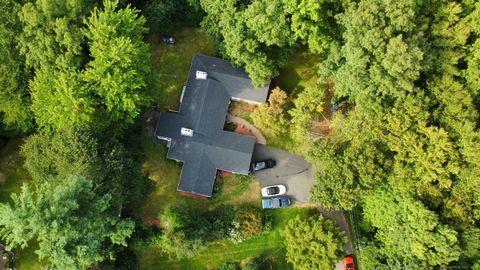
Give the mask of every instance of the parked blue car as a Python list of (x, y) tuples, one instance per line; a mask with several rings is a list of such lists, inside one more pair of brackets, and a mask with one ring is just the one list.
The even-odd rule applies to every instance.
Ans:
[(265, 209), (283, 208), (288, 207), (291, 203), (290, 199), (287, 197), (275, 197), (277, 198), (272, 198), (262, 199), (262, 208)]

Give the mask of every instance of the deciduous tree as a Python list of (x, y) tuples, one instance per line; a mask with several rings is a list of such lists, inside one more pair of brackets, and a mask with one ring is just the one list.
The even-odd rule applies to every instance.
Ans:
[(118, 219), (117, 214), (109, 211), (110, 194), (98, 195), (93, 191), (94, 187), (92, 182), (82, 177), (69, 177), (63, 181), (63, 185), (53, 185), (49, 183), (44, 183), (40, 185), (33, 191), (25, 185), (19, 195), (12, 195), (13, 205), (5, 204), (0, 205), (0, 212), (3, 217), (0, 221), (0, 236), (7, 241), (8, 248), (25, 247), (32, 238), (38, 242), (39, 246), (36, 252), (41, 260), (48, 262), (53, 269), (83, 269), (108, 257), (108, 247), (115, 245), (126, 245), (125, 239), (132, 233), (134, 225), (133, 221)]
[(288, 122), (286, 116), (286, 107), (288, 100), (287, 95), (284, 91), (277, 87), (278, 88), (273, 89), (270, 95), (269, 99), (268, 104), (263, 104), (258, 107), (252, 112), (251, 116), (254, 123), (256, 127), (262, 130), (262, 132), (269, 136), (276, 137), (287, 132)]
[(284, 236), (287, 253), (287, 260), (292, 263), (295, 269), (303, 270), (316, 269), (333, 269), (344, 253), (343, 249), (346, 239), (342, 232), (338, 229), (333, 221), (326, 219), (322, 216), (316, 216), (303, 220), (298, 217), (289, 221), (282, 234)]

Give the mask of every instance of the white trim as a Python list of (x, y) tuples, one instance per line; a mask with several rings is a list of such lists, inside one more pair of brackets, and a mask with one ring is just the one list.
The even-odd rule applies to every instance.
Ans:
[(237, 101), (241, 101), (251, 104), (260, 105), (263, 103), (259, 102), (250, 100), (243, 99), (236, 97), (231, 97), (231, 100)]

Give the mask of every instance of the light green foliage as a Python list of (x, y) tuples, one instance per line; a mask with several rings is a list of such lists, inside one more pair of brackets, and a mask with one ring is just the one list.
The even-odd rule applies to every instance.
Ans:
[(379, 183), (385, 180), (392, 165), (388, 158), (389, 154), (380, 143), (383, 136), (384, 136), (377, 123), (381, 123), (382, 116), (369, 110), (357, 110), (350, 112), (348, 119), (339, 115), (333, 122), (331, 135), (324, 140), (317, 141), (312, 147), (311, 151), (307, 157), (316, 169), (316, 182), (311, 191), (312, 197), (323, 206), (332, 209), (351, 209), (355, 206), (362, 195), (367, 194)]
[(68, 177), (62, 185), (53, 185), (46, 183), (39, 185), (34, 193), (28, 187), (24, 186), (20, 195), (12, 195), (13, 205), (0, 204), (0, 211), (3, 217), (10, 217), (0, 220), (0, 235), (6, 240), (9, 247), (26, 246), (29, 241), (33, 239), (38, 242), (39, 246), (36, 252), (41, 260), (47, 261), (52, 269), (83, 269), (109, 256), (107, 246), (116, 245), (126, 245), (125, 239), (132, 233), (134, 225), (132, 221), (119, 219), (109, 209), (110, 194), (99, 196), (93, 190), (92, 182), (81, 177)]
[(97, 152), (97, 141), (90, 137), (86, 132), (69, 130), (65, 130), (61, 132), (51, 133), (43, 132), (30, 136), (22, 147), (21, 153), (25, 158), (25, 166), (33, 180), (40, 182), (47, 182), (53, 179), (61, 179), (66, 178), (71, 175), (80, 175), (90, 179), (94, 179), (100, 168), (99, 167), (101, 160)]
[(24, 26), (20, 39), (19, 45), (21, 53), (26, 56), (26, 65), (36, 69), (44, 65), (49, 67), (54, 66), (68, 67), (69, 66), (77, 66), (81, 63), (82, 47), (84, 40), (84, 36), (82, 32), (82, 27), (85, 16), (90, 9), (90, 1), (78, 0), (67, 1), (59, 0), (38, 0), (24, 4), (20, 13), (20, 18)]
[(462, 250), (463, 248), (462, 257), (464, 257), (470, 260), (478, 260), (480, 257), (480, 228), (472, 226), (469, 226), (463, 233), (461, 238)]
[(257, 40), (268, 46), (276, 45), (280, 47), (283, 47), (287, 45), (292, 45), (295, 41), (290, 30), (290, 22), (284, 9), (284, 7), (281, 1), (257, 0), (251, 3), (245, 10), (244, 16), (245, 16), (246, 25), (254, 34)]
[(39, 68), (33, 81), (31, 81), (32, 109), (35, 115), (35, 119), (39, 126), (47, 128), (63, 129), (73, 127), (88, 127), (95, 120), (93, 115), (95, 111), (96, 100), (90, 95), (89, 91), (82, 82), (79, 72), (72, 68), (58, 69), (49, 67), (47, 68)]
[(115, 135), (133, 122), (139, 114), (141, 106), (148, 104), (151, 99), (150, 87), (151, 71), (150, 56), (147, 45), (143, 40), (145, 19), (138, 14), (138, 10), (127, 7), (123, 9), (117, 9), (118, 2), (112, 1), (105, 1), (103, 11), (95, 8), (91, 16), (87, 19), (87, 29), (83, 29), (87, 38), (90, 51), (91, 60), (84, 70), (72, 64), (67, 67), (47, 65), (48, 61), (36, 69), (36, 76), (31, 83), (32, 107), (36, 120), (40, 127), (48, 129), (87, 128), (98, 130), (108, 130)]
[(177, 258), (191, 257), (204, 247), (204, 242), (206, 235), (210, 231), (209, 224), (205, 219), (205, 218), (197, 213), (187, 204), (178, 202), (178, 203), (169, 205), (165, 208), (164, 215), (160, 218), (166, 223), (167, 228), (165, 232), (162, 236), (159, 244), (161, 249), (171, 256), (173, 255)]
[(283, 232), (287, 253), (287, 260), (292, 263), (295, 269), (303, 270), (318, 269), (333, 269), (343, 254), (343, 249), (346, 239), (342, 232), (338, 229), (333, 221), (324, 218), (323, 216), (313, 217), (303, 220), (298, 217), (289, 221)]
[(460, 255), (460, 249), (458, 243), (456, 231), (440, 223), (437, 216), (434, 212), (428, 210), (419, 202), (406, 195), (394, 196), (391, 192), (387, 191), (377, 190), (375, 195), (365, 196), (364, 217), (366, 222), (371, 223), (372, 226), (377, 229), (375, 237), (380, 243), (379, 253), (383, 255), (386, 262), (390, 261), (415, 261), (418, 267), (430, 267), (442, 265), (448, 265), (449, 263), (458, 259)]
[(469, 27), (471, 34), (472, 43), (468, 50), (466, 58), (467, 64), (467, 68), (464, 75), (467, 83), (467, 86), (471, 94), (477, 99), (480, 97), (480, 32), (480, 3), (472, 4), (472, 11), (466, 18), (466, 22)]
[(17, 2), (10, 0), (1, 0), (0, 5), (0, 57), (2, 60), (0, 64), (0, 93), (0, 120), (7, 128), (17, 130), (24, 132), (31, 128), (31, 113), (29, 109), (30, 103), (27, 86), (27, 82), (29, 78), (29, 74), (24, 69), (24, 58), (20, 56), (17, 47), (17, 37), (21, 32), (21, 25), (18, 17), (18, 13), (21, 7)]
[(327, 0), (284, 0), (286, 13), (291, 16), (291, 22), (290, 27), (294, 34), (295, 38), (300, 40), (304, 43), (308, 44), (310, 51), (317, 53), (322, 53), (327, 50), (333, 40), (338, 38), (341, 34), (339, 30), (334, 16), (342, 11), (342, 6), (337, 1)]
[[(228, 57), (236, 66), (245, 65), (245, 69), (250, 76), (256, 86), (260, 86), (266, 83), (272, 77), (279, 73), (272, 59), (268, 57), (265, 50), (263, 50), (262, 45), (256, 38), (253, 32), (247, 27), (244, 10), (240, 10), (236, 7), (237, 1), (235, 0), (222, 1), (218, 0), (201, 0), (202, 8), (207, 14), (202, 23), (202, 26), (209, 35), (220, 44), (220, 52)], [(250, 16), (256, 16), (252, 11)]]
[(300, 92), (297, 97), (293, 101), (294, 107), (288, 111), (289, 114), (292, 118), (290, 122), (290, 131), (292, 135), (293, 140), (298, 144), (304, 144), (308, 137), (308, 134), (312, 126), (312, 122), (323, 110), (323, 99), (325, 90), (321, 87), (308, 87)]
[(105, 1), (103, 10), (94, 9), (88, 20), (86, 35), (89, 41), (91, 56), (93, 60), (88, 63), (83, 78), (88, 86), (90, 93), (101, 99), (97, 104), (103, 107), (99, 113), (104, 114), (108, 117), (107, 123), (131, 124), (138, 115), (141, 106), (148, 104), (151, 98), (149, 93), (148, 82), (151, 75), (151, 66), (148, 46), (143, 40), (143, 35), (148, 30), (144, 27), (145, 18), (139, 15), (138, 10), (128, 7), (121, 9), (117, 9), (118, 1)]
[(269, 99), (268, 104), (263, 104), (258, 107), (252, 112), (251, 117), (256, 127), (262, 130), (263, 133), (268, 136), (275, 137), (279, 136), (287, 131), (288, 122), (286, 116), (286, 107), (288, 100), (287, 95), (284, 91), (277, 87), (278, 88), (273, 89), (270, 95)]

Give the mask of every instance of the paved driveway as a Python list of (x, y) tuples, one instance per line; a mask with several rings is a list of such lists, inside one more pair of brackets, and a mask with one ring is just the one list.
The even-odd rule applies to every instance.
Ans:
[[(254, 146), (253, 161), (271, 158), (275, 160), (277, 164), (274, 168), (256, 172), (255, 175), (262, 183), (265, 186), (276, 184), (284, 184), (287, 188), (287, 195), (292, 199), (292, 203), (296, 205), (309, 204), (310, 200), (309, 191), (313, 184), (313, 175), (312, 166), (302, 157), (288, 152), (258, 144)], [(343, 211), (329, 211), (323, 208), (317, 207), (318, 211), (326, 217), (336, 222), (337, 224), (347, 237), (348, 241), (344, 247), (345, 254), (352, 254), (352, 244), (347, 222), (346, 222)], [(336, 266), (335, 270), (343, 270), (343, 259)]]
[(276, 165), (274, 168), (256, 172), (254, 175), (261, 181), (264, 186), (278, 184), (282, 184), (287, 187), (287, 191), (286, 195), (290, 197), (293, 204), (298, 205), (306, 204), (310, 202), (309, 190), (313, 184), (313, 177), (312, 166), (303, 157), (281, 150), (258, 144), (255, 144), (253, 155), (253, 161), (271, 158), (276, 160)]

